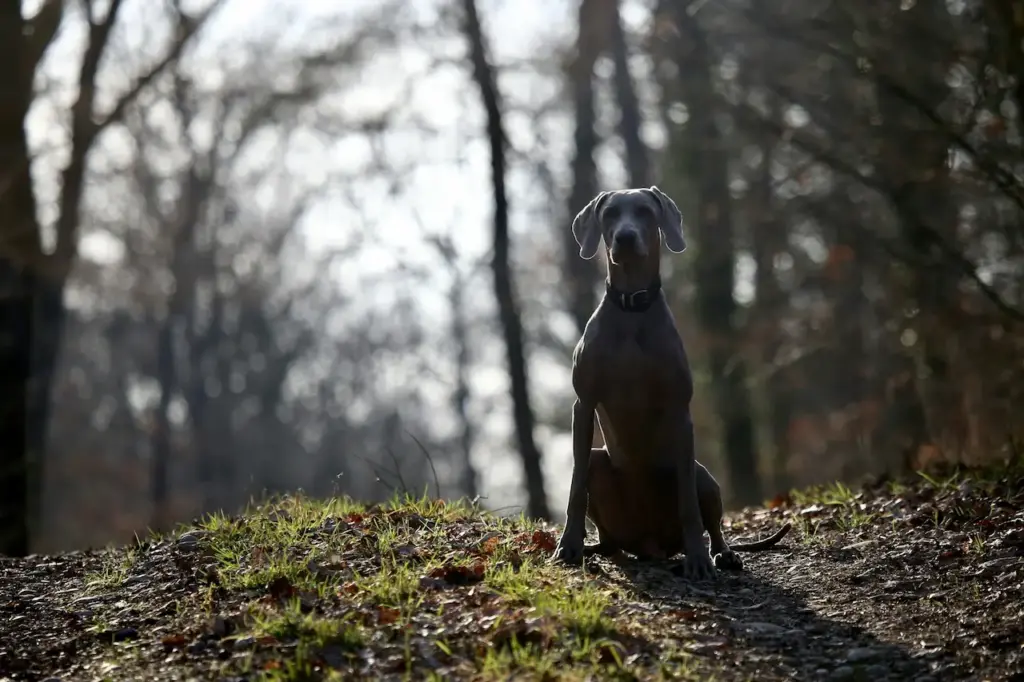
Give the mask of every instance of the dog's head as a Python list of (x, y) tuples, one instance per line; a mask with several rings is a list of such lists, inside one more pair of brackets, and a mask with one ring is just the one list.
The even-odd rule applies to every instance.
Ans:
[(655, 186), (648, 188), (600, 192), (574, 219), (572, 225), (573, 234), (580, 247), (580, 257), (591, 260), (596, 254), (600, 243), (603, 238), (611, 263), (620, 264), (632, 259), (645, 259), (658, 244), (659, 238), (663, 238), (666, 246), (672, 253), (682, 253), (686, 247), (683, 231), (682, 216), (675, 202)]

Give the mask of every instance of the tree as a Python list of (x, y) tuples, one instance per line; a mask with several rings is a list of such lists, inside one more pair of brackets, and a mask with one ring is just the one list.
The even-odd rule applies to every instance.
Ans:
[(713, 85), (713, 56), (705, 30), (684, 4), (676, 3), (674, 18), (681, 37), (676, 61), (682, 82), (680, 88), (686, 100), (688, 119), (682, 132), (687, 175), (697, 188), (696, 220), (697, 250), (696, 260), (697, 308), (706, 344), (718, 415), (722, 426), (724, 455), (734, 498), (741, 504), (757, 504), (762, 498), (755, 434), (746, 363), (739, 351), (738, 307), (734, 297), (736, 245), (729, 185), (729, 172), (726, 140), (720, 129), (721, 110)]
[(620, 112), (618, 129), (625, 146), (629, 187), (646, 187), (653, 183), (650, 165), (650, 155), (641, 135), (643, 119), (635, 82), (629, 65), (630, 46), (623, 26), (619, 9), (620, 3), (616, 0), (611, 13), (611, 35), (610, 42), (614, 65), (614, 88)]
[(463, 0), (464, 28), (469, 47), (473, 77), (477, 85), (486, 114), (494, 200), (494, 250), (492, 264), (495, 291), (506, 349), (513, 405), (513, 416), (520, 455), (523, 463), (528, 501), (526, 510), (533, 518), (550, 519), (550, 513), (545, 490), (540, 451), (534, 439), (534, 416), (530, 397), (522, 327), (509, 260), (510, 243), (505, 150), (506, 141), (498, 90), (493, 68), (488, 59), (483, 32), (475, 0)]
[[(97, 77), (124, 0), (112, 0), (101, 15), (99, 2), (86, 2), (87, 40), (77, 80), (78, 93), (71, 109), (69, 155), (60, 177), (59, 211), (55, 221), (55, 245), (51, 254), (43, 252), (40, 223), (34, 207), (29, 216), (27, 199), (33, 193), (28, 173), (32, 163), (24, 134), (25, 119), (33, 96), (33, 77), (64, 16), (65, 3), (60, 0), (47, 0), (32, 20), (23, 20), (17, 2), (3, 19), (13, 64), (20, 65), (9, 78), (10, 108), (5, 109), (5, 122), (9, 128), (4, 171), (15, 178), (10, 199), (20, 207), (8, 215), (19, 216), (2, 226), (14, 242), (5, 258), (16, 297), (9, 318), (16, 328), (23, 328), (25, 319), (32, 318), (31, 331), (24, 331), (18, 340), (0, 349), (0, 366), (27, 368), (11, 372), (7, 395), (25, 395), (26, 406), (11, 405), (8, 409), (13, 421), (3, 428), (25, 429), (25, 434), (9, 441), (14, 447), (5, 447), (0, 469), (5, 472), (1, 488), (14, 494), (6, 497), (2, 522), (11, 540), (1, 549), (13, 555), (28, 551), (29, 525), (39, 504), (45, 437), (50, 409), (51, 386), (64, 326), (64, 289), (76, 259), (81, 208), (89, 154), (103, 132), (122, 119), (125, 111), (157, 76), (179, 57), (191, 39), (223, 1), (215, 0), (196, 16), (189, 16), (159, 59), (136, 78), (105, 113), (96, 111)], [(19, 380), (25, 387), (15, 388)]]
[(472, 353), (466, 296), (471, 273), (465, 272), (460, 261), (460, 255), (450, 233), (429, 238), (428, 242), (438, 253), (450, 277), (447, 296), (451, 317), (450, 336), (455, 345), (454, 360), (454, 386), (451, 398), (452, 407), (458, 422), (458, 449), (461, 460), (460, 464), (459, 487), (461, 494), (472, 500), (480, 496), (479, 475), (472, 461), (472, 454), (476, 441), (476, 428), (469, 414), (469, 406), (472, 395), (469, 379), (472, 359)]
[(0, 54), (8, 67), (0, 91), (0, 175), (3, 179), (0, 202), (0, 326), (4, 331), (0, 336), (0, 439), (4, 444), (0, 465), (0, 554), (20, 556), (28, 553), (30, 540), (28, 507), (30, 480), (29, 440), (26, 428), (30, 407), (29, 398), (33, 344), (33, 303), (41, 251), (24, 123), (31, 101), (32, 53), (25, 48), (26, 21), (22, 18), (20, 3), (8, 2), (0, 11)]
[[(568, 70), (574, 117), (574, 155), (571, 163), (572, 185), (568, 201), (569, 222), (598, 193), (598, 181), (595, 155), (599, 140), (597, 136), (594, 83), (595, 78), (594, 69), (596, 61), (607, 46), (610, 20), (608, 9), (615, 6), (614, 0), (579, 0), (578, 29), (575, 51), (571, 58)], [(579, 249), (567, 224), (558, 234), (561, 240), (563, 265), (568, 281), (568, 309), (575, 323), (578, 333), (582, 333), (596, 305), (596, 285), (599, 277), (596, 261), (580, 259)]]

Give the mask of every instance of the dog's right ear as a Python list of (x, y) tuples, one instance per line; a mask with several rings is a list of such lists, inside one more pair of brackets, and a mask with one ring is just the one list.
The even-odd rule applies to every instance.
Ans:
[(588, 203), (575, 217), (572, 223), (572, 231), (575, 239), (580, 247), (580, 257), (589, 261), (596, 256), (602, 236), (599, 220), (599, 211), (606, 198), (612, 193), (609, 192), (601, 192)]

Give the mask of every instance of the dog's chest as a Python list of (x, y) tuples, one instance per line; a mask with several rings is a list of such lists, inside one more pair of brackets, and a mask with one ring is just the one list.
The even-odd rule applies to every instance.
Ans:
[(598, 364), (600, 368), (602, 391), (607, 398), (618, 398), (629, 401), (638, 407), (647, 403), (681, 399), (688, 403), (692, 390), (692, 385), (686, 359), (678, 337), (668, 336), (644, 327), (611, 334), (603, 346), (603, 356)]

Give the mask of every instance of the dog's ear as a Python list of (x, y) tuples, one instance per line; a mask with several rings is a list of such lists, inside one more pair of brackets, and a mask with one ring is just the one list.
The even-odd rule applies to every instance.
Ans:
[(572, 229), (573, 235), (580, 247), (580, 257), (589, 261), (596, 256), (602, 236), (599, 221), (599, 210), (606, 199), (611, 193), (609, 192), (601, 192), (588, 203), (575, 217), (572, 223)]
[(681, 213), (675, 202), (656, 186), (652, 186), (648, 189), (660, 206), (659, 225), (666, 247), (673, 253), (680, 253), (686, 250), (686, 243), (683, 232), (683, 221)]

